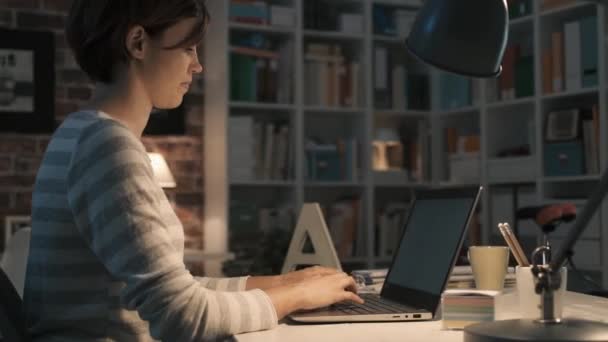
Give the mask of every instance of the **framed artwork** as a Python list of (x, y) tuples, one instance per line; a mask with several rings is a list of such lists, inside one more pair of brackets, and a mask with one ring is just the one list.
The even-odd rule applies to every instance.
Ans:
[(54, 33), (50, 32), (43, 32), (7, 29), (0, 29), (0, 131), (35, 133), (41, 133), (52, 132), (54, 128), (55, 60)]
[(12, 236), (19, 230), (26, 227), (31, 227), (31, 217), (26, 215), (10, 215), (6, 216), (5, 215), (4, 233), (2, 236), (3, 241), (0, 247), (1, 248), (0, 252), (4, 252), (5, 249)]
[(148, 122), (143, 133), (145, 135), (181, 135), (185, 134), (185, 113), (184, 104), (182, 103), (179, 107), (172, 109), (153, 109)]
[(576, 139), (579, 134), (580, 113), (579, 109), (571, 109), (567, 110), (563, 110), (550, 112), (547, 114), (546, 131), (546, 141), (559, 141)]

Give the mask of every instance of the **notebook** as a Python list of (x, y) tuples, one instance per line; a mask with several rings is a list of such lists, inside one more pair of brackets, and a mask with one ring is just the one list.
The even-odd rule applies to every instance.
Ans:
[(433, 319), (437, 310), (450, 273), (455, 263), (481, 192), (482, 187), (466, 187), (462, 188), (437, 189), (416, 191), (399, 243), (388, 271), (386, 279), (379, 294), (362, 294), (365, 304), (341, 303), (315, 310), (295, 312), (288, 316), (293, 321), (305, 323), (389, 321), (413, 321)]

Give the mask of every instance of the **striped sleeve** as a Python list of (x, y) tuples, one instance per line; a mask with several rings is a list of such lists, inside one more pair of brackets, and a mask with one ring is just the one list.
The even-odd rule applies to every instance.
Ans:
[(246, 288), (247, 279), (250, 277), (246, 276), (244, 277), (222, 278), (200, 277), (195, 277), (198, 282), (203, 286), (208, 289), (219, 291), (229, 291), (227, 292), (236, 291), (244, 291)]
[(269, 298), (262, 290), (231, 292), (220, 292), (207, 289), (188, 272), (178, 250), (174, 247), (159, 208), (162, 190), (154, 182), (152, 171), (143, 145), (127, 128), (112, 120), (101, 120), (83, 129), (72, 157), (67, 177), (68, 189), (68, 202), (82, 237), (113, 277), (126, 283), (120, 294), (123, 305), (129, 310), (136, 310), (141, 318), (149, 322), (151, 337), (161, 340), (182, 341), (204, 340), (244, 332), (273, 328), (277, 323), (277, 315)]

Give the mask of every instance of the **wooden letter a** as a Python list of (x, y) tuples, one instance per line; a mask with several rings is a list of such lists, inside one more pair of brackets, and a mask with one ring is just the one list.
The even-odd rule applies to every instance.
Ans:
[[(283, 264), (282, 273), (286, 273), (292, 271), (299, 265), (317, 265), (336, 268), (341, 271), (341, 266), (330, 235), (318, 203), (304, 203), (288, 249), (287, 255)], [(303, 249), (305, 244), (308, 237), (314, 249), (314, 253), (303, 253)]]

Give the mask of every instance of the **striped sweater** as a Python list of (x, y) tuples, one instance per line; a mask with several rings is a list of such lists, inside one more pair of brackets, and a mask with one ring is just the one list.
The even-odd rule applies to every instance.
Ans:
[(24, 296), (25, 311), (34, 341), (198, 341), (225, 337), (237, 333), (271, 328), (277, 325), (276, 312), (268, 296), (261, 290), (244, 291), (247, 278), (194, 278), (183, 263), (183, 228), (162, 190), (154, 181), (150, 161), (140, 140), (125, 126), (101, 112), (83, 111), (69, 115), (52, 137), (37, 176), (32, 202), (32, 230)]

